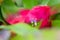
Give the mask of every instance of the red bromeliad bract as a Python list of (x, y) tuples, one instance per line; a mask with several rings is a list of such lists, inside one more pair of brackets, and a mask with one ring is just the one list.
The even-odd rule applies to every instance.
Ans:
[(28, 14), (29, 10), (27, 9), (24, 9), (20, 10), (15, 14), (12, 15), (12, 14), (8, 16), (9, 17), (5, 20), (10, 24), (14, 24), (22, 22), (25, 22), (26, 15)]
[(36, 6), (32, 8), (33, 9), (28, 12), (31, 14), (36, 18), (37, 18), (37, 21), (41, 20), (40, 21), (42, 20), (40, 28), (52, 27), (51, 26), (51, 21), (49, 21), (50, 19), (50, 7), (48, 6)]
[(31, 15), (27, 16), (30, 10), (28, 9), (23, 9), (19, 11), (18, 14), (23, 17), (24, 17), (24, 22), (26, 23), (30, 23), (30, 19), (29, 16)]

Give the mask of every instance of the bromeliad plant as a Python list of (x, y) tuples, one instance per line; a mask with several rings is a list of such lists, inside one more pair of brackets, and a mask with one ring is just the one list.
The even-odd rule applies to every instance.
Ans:
[[(41, 2), (39, 2), (40, 0), (30, 0), (30, 2), (28, 2), (28, 0), (0, 0), (0, 11), (1, 13), (0, 13), (0, 24), (1, 24), (1, 28), (0, 29), (2, 29), (3, 30), (4, 29), (4, 30), (10, 30), (10, 31), (13, 31), (15, 33), (22, 36), (25, 35), (26, 32), (30, 34), (31, 33), (31, 34), (34, 34), (34, 32), (36, 32), (36, 31), (39, 32), (40, 29), (44, 29), (44, 28), (50, 28), (55, 25), (55, 20), (52, 20), (52, 18), (49, 17), (53, 16), (58, 13), (60, 10), (59, 9), (60, 8), (59, 4), (60, 4), (59, 0), (41, 0)], [(19, 40), (25, 40), (23, 38)], [(21, 3), (19, 3), (21, 1)], [(38, 28), (38, 30), (36, 28)], [(32, 25), (29, 25), (32, 24)], [(23, 23), (21, 24), (21, 23)], [(31, 26), (33, 26), (31, 27)], [(27, 31), (25, 32), (25, 31)], [(53, 3), (54, 2), (54, 3)], [(28, 25), (27, 24), (28, 24)], [(56, 25), (57, 25), (57, 24)], [(31, 36), (32, 37), (32, 36)], [(32, 39), (33, 39), (33, 38)], [(27, 39), (28, 40), (28, 39)]]

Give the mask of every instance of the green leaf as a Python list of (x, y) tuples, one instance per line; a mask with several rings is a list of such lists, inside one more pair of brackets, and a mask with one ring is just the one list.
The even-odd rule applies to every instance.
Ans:
[[(23, 39), (28, 40), (38, 40), (39, 39), (48, 40), (52, 39), (50, 40), (55, 40), (55, 33), (56, 31), (48, 29), (46, 31), (45, 29), (40, 31), (34, 28), (29, 26), (30, 25), (24, 24), (22, 23), (21, 25), (21, 23), (19, 24), (18, 24), (10, 26), (11, 28), (10, 29), (19, 35), (20, 35), (24, 38)], [(42, 36), (43, 36), (43, 37), (42, 38)], [(36, 39), (36, 38), (37, 38), (38, 39)]]
[(41, 4), (42, 0), (38, 0), (38, 4)]
[(7, 17), (8, 19), (8, 16), (16, 13), (19, 9), (12, 0), (4, 0), (1, 6), (1, 9), (2, 15), (4, 19), (5, 21)]
[(2, 21), (2, 18), (1, 15), (2, 17), (1, 12), (1, 5), (0, 7), (0, 21)]
[(57, 36), (56, 32), (58, 32), (53, 28), (51, 29), (43, 29), (42, 32), (42, 36), (41, 36), (43, 40), (55, 40), (56, 38), (56, 34)]
[(23, 7), (22, 0), (13, 0), (16, 2), (17, 6), (21, 7), (22, 5)]
[(56, 35), (56, 30), (52, 29), (49, 29), (45, 30), (47, 29), (41, 30), (40, 31), (26, 24), (22, 23), (19, 24), (16, 24), (3, 27), (3, 26), (0, 28), (5, 28), (10, 30), (11, 31), (15, 32), (17, 35), (13, 38), (10, 39), (13, 40), (18, 40), (16, 39), (21, 40), (39, 40), (37, 39), (42, 40), (40, 39), (47, 40), (55, 40), (56, 38), (55, 39)]
[(0, 22), (3, 22), (1, 23), (6, 24), (4, 19), (3, 18), (1, 10), (1, 5), (0, 8)]
[(2, 21), (1, 12), (0, 14), (0, 21)]
[(48, 4), (48, 5), (53, 6), (59, 4), (60, 4), (60, 0), (50, 0)]
[(38, 0), (23, 0), (23, 4), (24, 8), (28, 8), (29, 9), (33, 7), (34, 6), (38, 5)]
[(51, 10), (56, 11), (56, 13), (59, 13), (60, 11), (60, 0), (50, 0), (48, 3), (49, 6), (51, 6)]
[[(14, 32), (18, 35), (19, 35), (18, 38), (19, 36), (25, 40), (35, 40), (36, 39), (35, 36), (38, 35), (40, 36), (40, 31), (24, 23), (20, 23), (18, 24), (10, 25), (5, 27), (3, 26), (0, 27), (1, 28), (2, 28), (13, 31)], [(15, 37), (14, 39), (16, 39)], [(18, 40), (20, 40), (19, 38)]]
[(15, 12), (19, 9), (18, 8), (12, 0), (4, 0), (1, 6), (3, 9), (4, 10), (5, 8), (5, 12), (7, 10), (10, 12)]
[(58, 20), (60, 20), (60, 13), (56, 13), (58, 14), (54, 14), (52, 17), (51, 15), (51, 19)]
[(39, 5), (47, 5), (48, 4), (50, 0), (41, 0), (41, 4)]
[(59, 4), (60, 4), (60, 0), (41, 0), (41, 5), (46, 5), (53, 6)]
[(18, 24), (17, 24), (10, 26), (10, 30), (11, 30), (17, 34), (23, 36), (23, 39), (28, 40), (35, 40), (35, 36), (37, 35), (41, 35), (40, 34), (39, 30), (36, 29), (26, 24), (22, 23)]
[(20, 40), (24, 40), (24, 38), (22, 36), (18, 35), (14, 36), (16, 37), (11, 37), (10, 40), (18, 40), (16, 39)]
[(24, 34), (28, 33), (32, 33), (32, 34), (37, 31), (38, 33), (38, 30), (24, 23), (19, 23), (21, 24), (16, 24), (9, 27), (10, 29), (18, 34), (24, 35)]
[(52, 26), (58, 28), (60, 28), (60, 20), (53, 20), (52, 22)]

